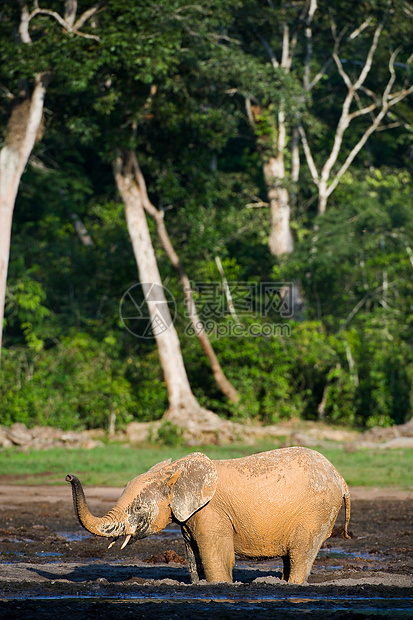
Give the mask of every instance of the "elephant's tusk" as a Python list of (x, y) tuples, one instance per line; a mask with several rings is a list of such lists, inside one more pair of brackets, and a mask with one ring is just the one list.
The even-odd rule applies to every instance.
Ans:
[(131, 538), (132, 535), (130, 533), (126, 538), (121, 547), (121, 550), (125, 548)]
[(117, 540), (117, 538), (116, 538), (108, 545), (108, 549), (109, 549), (114, 545)]

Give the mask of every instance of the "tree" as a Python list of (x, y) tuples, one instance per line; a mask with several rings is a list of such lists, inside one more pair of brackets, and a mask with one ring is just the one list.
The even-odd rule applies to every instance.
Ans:
[(4, 146), (0, 152), (0, 303), (0, 353), (1, 355), (2, 332), (8, 267), (13, 213), (15, 201), (21, 177), (39, 133), (43, 115), (43, 108), (45, 92), (51, 76), (47, 73), (38, 73), (35, 78), (35, 87), (31, 98), (23, 94), (14, 100), (14, 106), (8, 123)]
[(222, 392), (231, 400), (235, 402), (239, 401), (239, 394), (226, 377), (216, 354), (213, 348), (197, 311), (190, 279), (186, 273), (177, 253), (174, 248), (164, 222), (164, 212), (158, 210), (149, 199), (144, 178), (135, 154), (133, 160), (133, 166), (136, 180), (140, 189), (142, 203), (145, 210), (156, 222), (157, 230), (161, 243), (169, 259), (179, 275), (185, 298), (185, 304), (194, 332), (197, 336), (210, 363), (215, 380)]
[[(258, 92), (252, 91), (252, 98), (256, 100), (255, 105), (248, 96), (246, 102), (247, 116), (256, 137), (257, 145), (262, 159), (263, 173), (270, 211), (269, 250), (275, 256), (290, 254), (294, 247), (294, 240), (291, 228), (291, 214), (295, 184), (299, 178), (298, 134), (293, 119), (298, 112), (305, 97), (297, 91), (297, 85), (292, 83), (293, 73), (297, 73), (297, 68), (293, 67), (293, 62), (302, 42), (300, 38), (304, 29), (307, 38), (316, 8), (316, 0), (311, 0), (289, 7), (284, 5), (276, 9), (272, 5), (263, 12), (258, 13), (252, 8), (250, 17), (252, 36), (248, 34), (244, 47), (246, 52), (253, 53), (272, 68), (275, 78), (283, 76), (284, 93), (275, 100), (269, 93), (259, 96)], [(304, 91), (307, 76), (304, 71)], [(290, 149), (290, 158), (286, 153)]]
[[(36, 142), (41, 137), (44, 101), (47, 88), (52, 78), (53, 69), (42, 70), (38, 68), (33, 75), (34, 88), (31, 96), (26, 77), (17, 78), (20, 90), (15, 97), (4, 85), (3, 88), (11, 102), (11, 112), (7, 124), (4, 145), (0, 152), (0, 360), (5, 300), (13, 214), (15, 202), (21, 178)], [(83, 33), (79, 30), (98, 11), (98, 5), (93, 5), (76, 20), (77, 0), (69, 0), (65, 2), (65, 11), (63, 16), (53, 10), (41, 9), (36, 2), (34, 8), (30, 13), (26, 0), (19, 0), (20, 14), (17, 28), (18, 34), (17, 38), (16, 53), (23, 46), (32, 46), (30, 27), (32, 20), (39, 15), (44, 15), (57, 21), (66, 34), (74, 34), (86, 38), (97, 39), (96, 35)], [(8, 44), (13, 36), (12, 27), (13, 13), (6, 12), (1, 18), (6, 25)], [(43, 57), (38, 66), (48, 64), (48, 59)], [(27, 72), (27, 64), (23, 69)]]
[[(410, 188), (411, 176), (407, 172), (388, 168), (385, 175), (378, 170), (369, 174), (345, 175), (336, 192), (335, 201), (323, 215), (317, 218), (317, 229), (300, 243), (286, 268), (290, 277), (301, 278), (306, 298), (306, 317), (322, 323), (326, 341), (334, 342), (333, 351), (340, 342), (341, 356), (335, 357), (328, 373), (318, 379), (319, 386), (312, 394), (319, 394), (320, 413), (327, 413), (327, 417), (342, 416), (346, 408), (350, 418), (362, 425), (387, 425), (406, 422), (411, 415), (413, 358), (412, 353), (413, 336), (410, 318), (413, 292), (412, 279), (413, 256), (411, 245), (413, 218), (413, 206)], [(317, 343), (316, 354), (320, 361), (321, 343)], [(304, 347), (303, 352), (306, 357), (309, 353), (309, 347)]]
[[(275, 255), (290, 254), (294, 245), (290, 222), (291, 211), (300, 177), (300, 140), (312, 182), (316, 185), (319, 214), (325, 213), (328, 199), (373, 134), (384, 130), (407, 126), (406, 115), (399, 104), (413, 93), (409, 67), (412, 63), (411, 34), (408, 24), (402, 28), (397, 25), (409, 18), (411, 10), (407, 3), (396, 0), (387, 3), (380, 9), (373, 3), (350, 11), (346, 2), (338, 3), (333, 8), (315, 0), (306, 0), (292, 5), (284, 3), (276, 7), (272, 4), (258, 11), (253, 3), (245, 3), (246, 11), (245, 28), (237, 27), (244, 52), (267, 64), (278, 78), (280, 73), (301, 83), (302, 91), (296, 94), (298, 101), (294, 104), (287, 93), (277, 101), (268, 94), (251, 91), (251, 96), (246, 98), (247, 114), (254, 131), (263, 162), (263, 173), (270, 209), (271, 228), (269, 238), (270, 252)], [(382, 69), (387, 65), (388, 76)], [(336, 123), (334, 132), (329, 128)], [(354, 124), (351, 135), (348, 130)]]
[[(206, 9), (176, 6), (174, 2), (164, 1), (160, 12), (150, 7), (138, 12), (135, 3), (119, 0), (99, 16), (99, 29), (101, 36), (99, 46), (93, 45), (92, 50), (98, 46), (97, 63), (91, 70), (87, 51), (85, 55), (85, 70), (79, 73), (78, 84), (84, 84), (88, 90), (83, 93), (92, 109), (87, 108), (70, 120), (70, 124), (98, 128), (101, 134), (95, 145), (105, 160), (113, 159), (113, 151), (118, 151), (123, 143), (130, 147), (122, 150), (127, 156), (123, 166), (116, 157), (114, 166), (117, 185), (125, 201), (128, 224), (136, 255), (138, 251), (135, 237), (140, 231), (133, 231), (131, 214), (137, 199), (131, 188), (126, 170), (139, 143), (150, 125), (148, 110), (147, 90), (156, 89), (155, 80), (162, 82), (166, 91), (172, 93), (182, 53), (184, 59), (187, 49), (180, 50), (184, 39), (194, 37), (194, 33), (188, 28), (191, 15), (203, 17)], [(189, 387), (176, 334), (171, 326), (172, 336), (168, 339), (166, 348), (162, 338), (158, 341), (161, 361), (165, 371), (166, 381), (170, 398), (170, 412), (186, 409), (201, 411)], [(67, 2), (65, 17), (51, 10), (41, 9), (36, 5), (30, 14), (23, 2), (24, 22), (27, 34), (31, 20), (38, 15), (53, 19), (68, 32), (80, 35), (79, 29), (87, 19), (98, 13), (99, 4), (87, 11), (76, 21), (75, 17), (77, 2)], [(148, 266), (144, 256), (151, 244), (148, 235), (142, 240), (143, 261), (138, 261), (139, 270), (148, 277), (153, 273), (157, 283), (161, 280), (155, 262)], [(215, 375), (223, 382), (224, 376), (211, 346), (207, 349), (213, 359)], [(208, 27), (215, 28), (219, 21), (219, 16), (208, 20)], [(236, 391), (226, 382), (226, 391), (235, 399)], [(136, 40), (137, 46), (123, 44), (132, 36)], [(181, 363), (171, 363), (174, 356), (181, 359)], [(138, 122), (144, 126), (144, 130), (136, 131)], [(196, 58), (196, 53), (191, 51), (191, 64)], [(114, 29), (114, 23), (119, 23), (119, 28)], [(72, 105), (70, 101), (65, 114)], [(114, 67), (118, 69), (115, 78)], [(175, 353), (170, 353), (175, 345)], [(206, 36), (205, 27), (202, 36)]]
[[(388, 2), (381, 15), (376, 16), (372, 13), (348, 33), (349, 27), (345, 26), (338, 33), (338, 26), (332, 14), (331, 19), (331, 32), (333, 40), (333, 47), (331, 55), (337, 71), (345, 86), (345, 91), (329, 154), (318, 170), (315, 157), (303, 125), (299, 128), (306, 160), (318, 194), (318, 213), (323, 214), (326, 210), (328, 199), (369, 139), (376, 132), (403, 126), (403, 120), (394, 116), (388, 121), (390, 110), (413, 93), (413, 86), (411, 82), (409, 66), (413, 61), (413, 53), (411, 49), (406, 52), (400, 47), (392, 48), (395, 44), (392, 40), (389, 48), (383, 39), (385, 35), (391, 37), (390, 26), (386, 28), (388, 22), (400, 14), (395, 3)], [(375, 70), (376, 76), (380, 74), (387, 55), (388, 78), (383, 80), (373, 79), (369, 84), (369, 76)], [(353, 135), (348, 146), (344, 142), (345, 135), (351, 124), (359, 120), (358, 133)], [(358, 39), (364, 39), (357, 50)], [(350, 58), (358, 58), (353, 64)], [(347, 64), (349, 69), (344, 69)]]
[[(214, 414), (200, 407), (191, 389), (184, 365), (179, 341), (166, 300), (145, 214), (145, 206), (148, 202), (144, 181), (134, 152), (129, 150), (117, 157), (114, 163), (114, 172), (116, 183), (125, 205), (126, 219), (140, 278), (149, 312), (168, 392), (169, 406), (165, 419), (181, 426), (185, 426), (191, 430), (196, 430), (197, 426), (211, 423), (216, 426), (218, 419)], [(159, 320), (163, 321), (159, 327)]]
[[(193, 76), (200, 65), (201, 52), (209, 38), (215, 40), (211, 31), (218, 23), (217, 15), (209, 16), (205, 23), (206, 12), (204, 7), (176, 7), (165, 1), (163, 14), (154, 21), (141, 20), (137, 29), (147, 28), (146, 34), (151, 33), (148, 44), (151, 49), (144, 58), (136, 58), (136, 50), (123, 47), (119, 49), (118, 62), (122, 69), (118, 81), (108, 87), (108, 98), (112, 95), (118, 104), (108, 111), (113, 119), (108, 145), (118, 151), (121, 144), (128, 144), (116, 158), (114, 165), (116, 183), (124, 202), (128, 226), (141, 282), (154, 284), (156, 289), (145, 290), (145, 298), (148, 302), (150, 314), (169, 397), (169, 409), (165, 418), (185, 426), (204, 424), (210, 422), (216, 425), (218, 420), (212, 413), (200, 407), (193, 394), (187, 377), (177, 334), (170, 317), (166, 317), (169, 328), (160, 334), (156, 327), (158, 299), (152, 301), (151, 294), (162, 295), (162, 283), (145, 216), (145, 209), (156, 219), (163, 243), (185, 286), (184, 292), (191, 320), (195, 322), (196, 318), (189, 288), (189, 280), (181, 266), (157, 211), (149, 199), (144, 178), (138, 162), (138, 156), (152, 141), (153, 126), (170, 113), (170, 107), (174, 110), (174, 124), (189, 122), (184, 119), (187, 107), (195, 109), (190, 112), (199, 116), (199, 106), (209, 106), (208, 95), (198, 102), (189, 81), (191, 76), (185, 74), (185, 68), (189, 68)], [(201, 330), (201, 342), (211, 362), (214, 374), (225, 394), (234, 400), (238, 398), (236, 391), (226, 378), (206, 334)], [(132, 5), (128, 5), (126, 11), (130, 16), (133, 24), (138, 18)], [(194, 35), (193, 24), (188, 28), (190, 19), (195, 17), (200, 28)], [(138, 78), (131, 79), (131, 71), (136, 72), (136, 64), (143, 64)], [(201, 73), (200, 83), (203, 90), (210, 89), (205, 83), (205, 76)], [(200, 51), (194, 47), (194, 36), (200, 39)], [(182, 91), (177, 89), (177, 84), (182, 85)], [(131, 29), (129, 21), (125, 29)], [(149, 8), (148, 16), (153, 14)], [(186, 47), (189, 41), (192, 47)]]

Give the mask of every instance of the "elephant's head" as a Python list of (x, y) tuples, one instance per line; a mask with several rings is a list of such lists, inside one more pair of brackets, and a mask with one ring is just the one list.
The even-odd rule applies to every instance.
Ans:
[(172, 521), (184, 522), (201, 507), (208, 503), (215, 493), (217, 482), (217, 474), (215, 465), (208, 457), (201, 453), (194, 453), (172, 463), (168, 460), (157, 464), (144, 474), (138, 476), (129, 482), (115, 506), (104, 516), (100, 518), (93, 516), (89, 511), (80, 481), (73, 475), (66, 475), (66, 481), (71, 483), (75, 512), (82, 526), (89, 531), (100, 536), (118, 538), (123, 535), (127, 536), (121, 548), (128, 543), (131, 537), (138, 539), (160, 532)]

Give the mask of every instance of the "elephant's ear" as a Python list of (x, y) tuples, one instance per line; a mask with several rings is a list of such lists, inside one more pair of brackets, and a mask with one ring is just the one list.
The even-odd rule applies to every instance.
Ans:
[(214, 463), (205, 455), (201, 453), (193, 453), (173, 463), (170, 467), (170, 475), (167, 481), (167, 485), (170, 489), (171, 507), (172, 512), (176, 519), (181, 522), (185, 521), (196, 511), (210, 501), (215, 492), (217, 484), (217, 471)]

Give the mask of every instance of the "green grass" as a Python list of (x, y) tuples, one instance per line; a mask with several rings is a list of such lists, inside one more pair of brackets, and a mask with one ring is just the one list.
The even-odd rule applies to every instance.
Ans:
[(334, 465), (346, 480), (349, 486), (384, 487), (392, 487), (413, 490), (413, 449), (382, 449), (378, 448), (374, 450), (361, 449), (347, 454), (344, 450), (332, 449), (326, 449), (320, 450)]
[[(6, 449), (0, 452), (0, 482), (15, 484), (63, 484), (66, 473), (76, 474), (85, 485), (102, 485), (123, 487), (130, 479), (145, 471), (156, 463), (169, 458), (174, 460), (191, 452), (202, 451), (212, 459), (227, 458), (234, 458), (274, 448), (274, 443), (267, 443), (254, 446), (232, 445), (223, 447), (207, 446), (200, 448), (154, 446), (144, 447), (124, 447), (120, 445), (111, 444), (91, 450), (77, 449), (56, 449), (41, 451), (26, 451), (14, 449)], [(337, 468), (350, 486), (413, 488), (413, 450), (361, 450), (349, 453), (333, 446), (319, 449)]]

